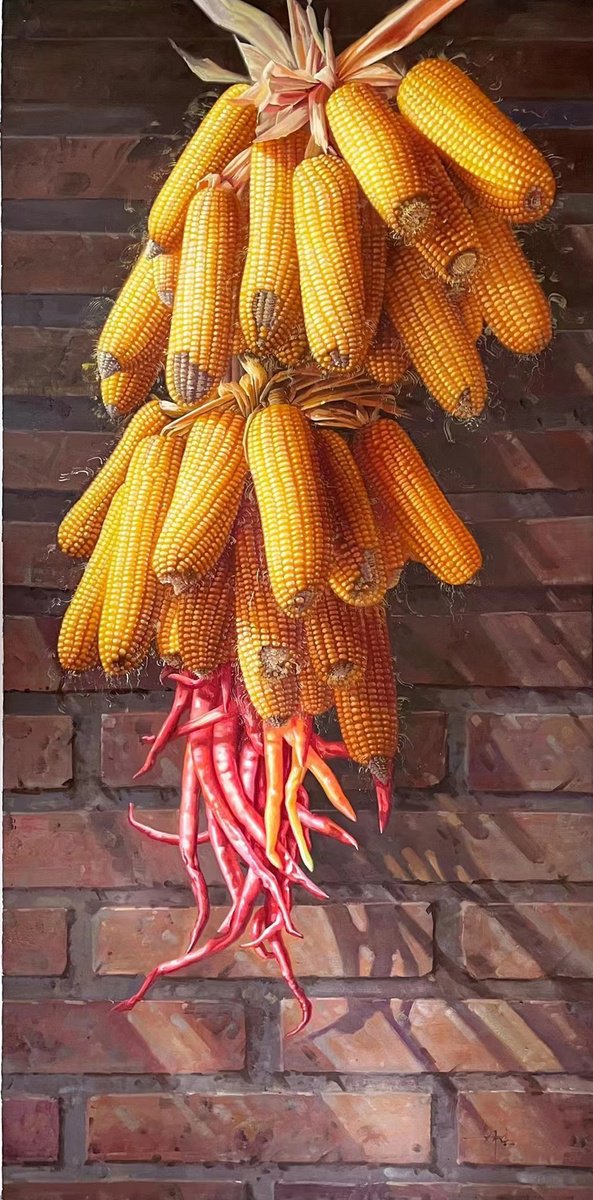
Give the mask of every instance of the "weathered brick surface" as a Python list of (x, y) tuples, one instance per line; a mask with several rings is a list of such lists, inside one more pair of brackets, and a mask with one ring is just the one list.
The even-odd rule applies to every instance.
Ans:
[(7, 489), (22, 492), (46, 492), (76, 494), (83, 491), (111, 450), (115, 440), (112, 434), (96, 432), (69, 432), (65, 434), (48, 431), (36, 431), (6, 430), (4, 439), (5, 455), (4, 485)]
[(3, 916), (3, 969), (7, 976), (59, 976), (66, 970), (68, 956), (68, 910), (63, 908), (29, 908), (11, 909), (5, 908)]
[(116, 1097), (106, 1095), (93, 1097), (89, 1103), (88, 1157), (90, 1161), (151, 1161), (156, 1154), (165, 1162), (196, 1162), (247, 1163), (254, 1158), (263, 1163), (426, 1163), (430, 1156), (430, 1096), (414, 1093), (363, 1092), (268, 1093), (200, 1095), (196, 1094), (155, 1096), (147, 1095)]
[[(150, 840), (130, 827), (124, 812), (103, 811), (52, 813), (14, 813), (6, 818), (5, 847), (5, 886), (38, 888), (59, 887), (113, 888), (137, 885), (150, 886), (167, 882), (185, 885), (186, 877), (176, 848)], [(173, 811), (156, 813), (152, 810), (141, 814), (146, 824), (155, 823), (172, 832), (176, 829), (176, 815)], [(210, 849), (206, 847), (203, 857), (207, 872), (212, 878)]]
[[(476, 999), (451, 1004), (439, 999), (419, 999), (408, 1001), (396, 999), (322, 998), (314, 1000), (312, 1023), (293, 1039), (284, 1042), (284, 1068), (304, 1072), (355, 1072), (411, 1074), (437, 1072), (527, 1072), (548, 1073), (589, 1071), (593, 1064), (593, 1005), (552, 1001), (514, 1002)], [(283, 1001), (283, 1026), (286, 1033), (295, 1026), (297, 1014), (295, 1003)]]
[(4, 583), (8, 585), (64, 590), (75, 587), (81, 574), (82, 567), (80, 563), (62, 553), (56, 545), (56, 525), (42, 522), (25, 522), (16, 521), (6, 523), (4, 527)]
[(589, 517), (546, 518), (494, 520), (477, 524), (474, 531), (483, 555), (484, 566), (480, 574), (481, 584), (511, 588), (567, 584), (591, 584), (593, 580), (593, 519)]
[(574, 716), (568, 713), (557, 715), (476, 713), (469, 718), (467, 729), (468, 783), (472, 789), (496, 792), (543, 791), (587, 793), (593, 791), (593, 716)]
[[(544, 1183), (531, 1185), (510, 1184), (440, 1183), (411, 1183), (351, 1184), (323, 1186), (323, 1200), (593, 1200), (593, 1188), (575, 1185), (568, 1188), (548, 1186)], [(275, 1200), (320, 1200), (319, 1184), (306, 1183), (278, 1183), (275, 1190)], [(13, 1200), (21, 1200), (20, 1194)], [(88, 1200), (96, 1200), (91, 1194)], [(23, 1200), (31, 1200), (27, 1195)]]
[(8, 790), (25, 791), (40, 789), (61, 789), (67, 787), (72, 778), (73, 770), (72, 755), (73, 723), (71, 717), (58, 715), (26, 717), (6, 715), (4, 726), (4, 785)]
[(59, 1145), (59, 1105), (56, 1099), (45, 1097), (19, 1096), (6, 1096), (3, 1105), (3, 1151), (5, 1163), (52, 1163), (57, 1161)]
[[(88, 397), (96, 391), (95, 372), (81, 370), (81, 363), (92, 362), (96, 332), (85, 329), (43, 328), (35, 326), (17, 326), (7, 328), (4, 337), (4, 386), (9, 395), (28, 395), (54, 397), (60, 395)], [(14, 442), (14, 433), (8, 435), (10, 442)], [(77, 435), (66, 435), (64, 439), (68, 444), (70, 437)]]
[(559, 1090), (537, 1094), (502, 1090), (494, 1092), (466, 1092), (459, 1097), (459, 1134), (458, 1157), (462, 1163), (502, 1165), (507, 1164), (591, 1168), (593, 1164), (593, 1095)]
[(6, 233), (4, 245), (4, 288), (9, 293), (22, 294), (52, 292), (71, 294), (108, 293), (120, 286), (126, 274), (126, 265), (134, 261), (133, 240), (128, 234), (110, 233), (91, 234), (74, 231), (47, 232), (11, 231)]
[[(166, 714), (165, 710), (158, 712), (104, 714), (101, 723), (101, 757), (103, 781), (110, 787), (145, 787), (148, 781), (151, 786), (176, 787), (179, 782), (183, 748), (180, 742), (172, 742), (160, 757), (148, 780), (145, 776), (135, 781), (133, 776), (145, 760), (146, 747), (141, 740), (145, 735), (153, 734), (160, 726)], [(447, 727), (446, 714), (439, 712), (411, 712), (406, 714), (403, 724), (404, 739), (399, 756), (395, 782), (395, 787), (432, 787), (441, 781), (446, 773), (447, 753)]]
[[(426, 903), (395, 904), (389, 903), (339, 905), (327, 903), (319, 906), (295, 907), (295, 923), (304, 936), (291, 942), (291, 953), (296, 973), (301, 976), (383, 978), (426, 975), (431, 969), (433, 920)], [(94, 921), (94, 969), (100, 974), (133, 974), (149, 970), (161, 960), (176, 957), (187, 943), (194, 919), (190, 909), (139, 908), (119, 907), (100, 910)], [(256, 956), (251, 950), (234, 947), (186, 970), (179, 976), (247, 978), (262, 977), (277, 978), (277, 966)], [(215, 931), (227, 910), (214, 908), (206, 933)]]
[[(6, 1183), (4, 1192), (5, 1200), (244, 1200), (244, 1190), (241, 1183), (228, 1181), (191, 1183), (174, 1181), (168, 1177), (166, 1181), (116, 1182), (56, 1183), (49, 1182), (37, 1183)], [(559, 1195), (550, 1196), (549, 1200), (565, 1200)], [(580, 1193), (576, 1200), (581, 1200)], [(583, 1196), (582, 1200), (589, 1200)]]
[(538, 979), (547, 977), (590, 978), (593, 974), (593, 906), (586, 903), (544, 903), (492, 904), (485, 908), (468, 902), (462, 908), (462, 952), (467, 969), (474, 978)]
[(20, 1074), (77, 1074), (81, 1073), (118, 1074), (168, 1073), (186, 1074), (241, 1070), (244, 1064), (245, 1034), (243, 1011), (238, 1004), (203, 1001), (148, 1001), (129, 1013), (114, 1016), (110, 1002), (43, 1001), (6, 1002), (4, 1013), (4, 1049), (6, 1070)]
[(6, 138), (6, 158), (5, 199), (95, 198), (104, 196), (143, 200), (154, 185), (154, 175), (171, 143), (170, 139), (113, 136), (106, 138), (62, 137)]

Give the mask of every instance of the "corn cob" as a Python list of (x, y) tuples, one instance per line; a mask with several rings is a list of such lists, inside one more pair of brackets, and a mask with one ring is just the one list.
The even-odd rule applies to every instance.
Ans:
[(320, 484), (318, 462), (310, 423), (302, 411), (293, 405), (277, 402), (258, 410), (247, 425), (246, 450), (261, 518), (265, 551), (271, 587), (278, 604), (291, 616), (300, 616), (316, 602), (328, 579), (330, 547), (325, 497)]
[(230, 352), (234, 317), (237, 259), (239, 247), (239, 213), (237, 195), (230, 185), (217, 177), (210, 177), (198, 189), (189, 206), (184, 232), (177, 288), (174, 301), (167, 357), (167, 386), (172, 397), (182, 404), (194, 404), (209, 394), (219, 383), (226, 368)]
[(137, 363), (133, 363), (124, 371), (114, 373), (101, 381), (101, 398), (109, 416), (126, 415), (135, 410), (145, 401), (158, 374), (162, 355), (160, 349), (154, 358), (141, 359)]
[(355, 178), (346, 163), (335, 157), (322, 155), (304, 160), (295, 170), (293, 179), (295, 231), (305, 326), (312, 354), (324, 369), (338, 371), (355, 371), (361, 366), (365, 349), (365, 312), (359, 204)]
[(549, 303), (508, 223), (476, 205), (474, 214), (483, 250), (482, 268), (470, 287), (479, 304), (483, 318), (500, 343), (517, 354), (538, 354), (552, 338), (552, 323)]
[(162, 304), (169, 308), (173, 307), (175, 293), (177, 285), (181, 252), (181, 246), (166, 254), (159, 254), (152, 261), (154, 284), (157, 294)]
[(468, 335), (473, 342), (477, 342), (482, 333), (484, 324), (481, 306), (475, 289), (467, 289), (451, 290), (450, 299), (459, 314)]
[(156, 291), (152, 263), (144, 256), (140, 256), (120, 291), (101, 331), (97, 347), (97, 366), (101, 380), (107, 379), (111, 375), (145, 359), (158, 362), (165, 348), (171, 317), (170, 309), (163, 304)]
[(418, 155), (423, 158), (430, 187), (433, 210), (432, 218), (415, 242), (416, 247), (433, 271), (446, 283), (457, 283), (471, 275), (478, 269), (480, 254), (479, 238), (474, 222), (446, 168), (428, 141), (410, 125), (410, 130)]
[(407, 547), (402, 531), (391, 515), (391, 520), (381, 524), (382, 541), (388, 588), (396, 587), (399, 582), (402, 571), (409, 558)]
[(200, 677), (206, 676), (235, 656), (235, 623), (233, 599), (234, 583), (234, 549), (232, 545), (224, 551), (215, 567), (195, 586), (187, 589), (178, 597), (180, 646), (183, 666)]
[(158, 656), (165, 663), (177, 666), (181, 666), (180, 625), (179, 599), (174, 593), (172, 588), (163, 588), (163, 594), (156, 634), (156, 648)]
[(383, 303), (387, 249), (387, 229), (374, 207), (363, 196), (361, 208), (361, 243), (365, 312), (366, 340), (367, 348), (371, 345), (376, 335)]
[(366, 667), (366, 646), (364, 638), (364, 629), (360, 613), (340, 600), (331, 590), (326, 590), (305, 624), (306, 643), (310, 660), (314, 670), (323, 682), (336, 690), (351, 686), (360, 678)]
[(106, 515), (114, 495), (125, 480), (128, 468), (136, 447), (147, 437), (159, 433), (167, 422), (167, 417), (163, 415), (158, 400), (154, 399), (144, 405), (130, 421), (118, 443), (105, 463), (83, 494), (64, 517), (58, 531), (58, 544), (63, 552), (75, 557), (89, 557), (96, 543)]
[(405, 122), (373, 87), (351, 81), (336, 89), (329, 97), (326, 108), (330, 129), (340, 152), (354, 172), (361, 188), (386, 224), (405, 242), (413, 242), (425, 226), (431, 214), (430, 189), (422, 159), (417, 154)]
[(153, 256), (176, 249), (181, 242), (187, 210), (199, 182), (207, 175), (220, 173), (235, 156), (249, 146), (255, 134), (256, 112), (254, 106), (235, 103), (247, 88), (244, 84), (236, 84), (226, 90), (206, 115), (174, 166), (152, 205), (148, 220), (149, 242), (148, 253)]
[(421, 562), (441, 581), (453, 585), (463, 584), (472, 579), (481, 566), (481, 553), (472, 535), (451, 507), (408, 435), (395, 421), (382, 419), (366, 425), (355, 437), (354, 447), (356, 459), (365, 480), (372, 480), (372, 486), (386, 513), (400, 529), (412, 557)]
[(284, 138), (254, 144), (251, 151), (250, 170), (250, 222), (247, 255), (241, 283), (239, 304), (241, 324), (247, 348), (252, 351), (281, 346), (288, 340), (300, 307), (298, 263), (294, 233), (292, 187), (293, 174), (305, 151), (307, 136), (303, 129)]
[(310, 659), (305, 657), (298, 677), (299, 707), (302, 712), (310, 716), (319, 716), (328, 712), (334, 706), (334, 695), (332, 689), (320, 679), (313, 669)]
[(215, 565), (227, 544), (239, 506), (247, 471), (242, 444), (245, 422), (238, 414), (215, 411), (196, 418), (191, 427), (173, 498), (155, 549), (153, 564), (157, 576), (163, 583), (171, 583), (177, 592), (206, 575)]
[(296, 318), (294, 327), (287, 341), (273, 353), (280, 365), (288, 367), (295, 367), (303, 363), (310, 358), (310, 350), (307, 339), (302, 311), (300, 307), (300, 318)]
[(390, 762), (397, 749), (398, 726), (397, 699), (386, 614), (383, 606), (377, 606), (362, 613), (367, 651), (367, 668), (360, 681), (352, 687), (336, 692), (335, 700), (342, 736), (351, 757), (357, 762), (369, 768), (373, 775), (382, 782), (387, 782)]
[(452, 62), (439, 58), (425, 58), (407, 73), (399, 87), (397, 99), (401, 113), (436, 146), (442, 156), (453, 165), (460, 176), (484, 202), (512, 221), (521, 223), (539, 220), (550, 210), (555, 194), (554, 176), (545, 158), (508, 117), (502, 113), (464, 72)]
[(327, 483), (330, 512), (333, 528), (333, 553), (329, 578), (330, 586), (339, 598), (349, 605), (367, 605), (376, 603), (383, 596), (386, 586), (386, 578), (382, 552), (381, 537), (363, 480), (347, 443), (335, 430), (316, 430), (323, 476)]
[(440, 280), (427, 274), (426, 264), (416, 249), (401, 247), (389, 260), (386, 279), (385, 306), (389, 316), (426, 388), (445, 411), (461, 420), (466, 420), (482, 411), (486, 400), (487, 388), (483, 365), (474, 344), (470, 340), (460, 318), (451, 305), (445, 287)]
[(273, 595), (265, 562), (260, 524), (257, 511), (253, 505), (246, 505), (241, 515), (237, 529), (235, 600), (237, 651), (240, 666), (251, 701), (262, 718), (280, 724), (293, 715), (298, 706), (298, 670), (302, 655), (298, 622), (292, 621), (278, 606)]
[(64, 670), (73, 671), (82, 671), (93, 668), (99, 664), (98, 634), (109, 566), (117, 539), (124, 491), (121, 487), (114, 496), (90, 559), (61, 623), (58, 645), (58, 658)]
[(184, 446), (180, 438), (155, 435), (145, 439), (136, 447), (125, 482), (117, 543), (110, 563), (99, 633), (99, 646), (101, 663), (107, 675), (120, 673), (137, 664), (142, 650), (150, 640), (158, 618), (157, 601), (160, 591), (152, 565), (153, 550), (172, 496)]
[(375, 337), (369, 349), (365, 365), (365, 369), (370, 376), (379, 383), (387, 387), (395, 387), (404, 377), (410, 366), (410, 359), (387, 313), (383, 311), (380, 316)]

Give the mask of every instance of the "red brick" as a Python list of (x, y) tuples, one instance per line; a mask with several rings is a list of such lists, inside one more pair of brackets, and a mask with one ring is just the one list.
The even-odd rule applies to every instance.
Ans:
[[(155, 732), (164, 719), (165, 711), (164, 712), (120, 713), (103, 715), (101, 730), (102, 779), (110, 787), (133, 787), (138, 786), (179, 787), (183, 748), (179, 742), (171, 743), (152, 771), (149, 780), (145, 777), (136, 781), (132, 778), (145, 759), (146, 748), (141, 741), (141, 737)], [(413, 712), (406, 715), (402, 726), (403, 743), (399, 758), (395, 781), (396, 787), (433, 787), (442, 780), (446, 772), (447, 754), (447, 715), (439, 712)], [(360, 774), (351, 772), (355, 786), (360, 787)]]
[(114, 1014), (111, 1002), (43, 1000), (4, 1002), (4, 1039), (5, 1071), (18, 1074), (142, 1074), (146, 1073), (193, 1074), (240, 1070), (244, 1067), (245, 1047), (245, 1027), (242, 1007), (236, 1003), (200, 1001), (147, 1001), (127, 1014)]
[(453, 454), (440, 428), (436, 426), (432, 430), (425, 427), (415, 439), (445, 491), (526, 492), (533, 490), (573, 491), (590, 488), (593, 463), (593, 435), (590, 431), (552, 430), (539, 431), (535, 430), (497, 431), (477, 441), (472, 430), (461, 436), (457, 435)]
[(7, 328), (4, 335), (4, 353), (5, 387), (7, 394), (55, 397), (62, 395), (87, 397), (97, 391), (95, 370), (84, 370), (84, 364), (93, 362), (96, 331), (86, 329), (48, 328), (33, 326), (13, 326)]
[(26, 791), (40, 789), (61, 789), (67, 787), (72, 779), (73, 769), (72, 753), (73, 723), (71, 717), (63, 715), (33, 716), (6, 715), (4, 727), (5, 738), (4, 749), (4, 785), (7, 790)]
[(589, 793), (593, 788), (593, 716), (576, 716), (566, 713), (553, 715), (475, 713), (467, 720), (468, 785), (471, 789), (495, 792), (543, 791)]
[(68, 910), (63, 908), (47, 909), (40, 908), (26, 909), (10, 909), (4, 908), (4, 951), (3, 966), (5, 974), (11, 976), (59, 976), (66, 970), (68, 955), (68, 934), (67, 930)]
[(51, 1098), (14, 1095), (5, 1097), (3, 1104), (3, 1137), (4, 1157), (5, 1163), (57, 1163), (59, 1152), (59, 1109), (58, 1100)]
[(593, 976), (593, 905), (582, 903), (543, 903), (493, 904), (483, 907), (469, 903), (462, 905), (462, 952), (468, 972), (475, 978), (536, 979), (554, 977), (589, 978)]
[[(45, 1181), (32, 1184), (11, 1182), (5, 1182), (4, 1200), (243, 1200), (244, 1192), (242, 1184), (230, 1182), (207, 1182), (191, 1183), (172, 1180), (167, 1176), (166, 1180), (155, 1181), (101, 1182), (67, 1183)], [(553, 1195), (548, 1200), (565, 1200), (559, 1196)], [(581, 1200), (580, 1193), (573, 1200)], [(590, 1200), (583, 1195), (582, 1200)], [(529, 1195), (524, 1200), (532, 1200)], [(500, 1196), (492, 1199), (501, 1200)]]
[(591, 679), (591, 619), (587, 612), (533, 614), (523, 613), (465, 613), (453, 618), (446, 616), (413, 616), (403, 612), (397, 615), (394, 641), (400, 679), (406, 683), (452, 686), (464, 686), (564, 688), (586, 687)]
[(82, 567), (80, 563), (62, 553), (56, 545), (56, 523), (14, 521), (4, 524), (4, 583), (8, 585), (66, 590), (74, 587), (80, 578)]
[(430, 1095), (374, 1092), (271, 1093), (225, 1094), (94, 1096), (89, 1103), (88, 1157), (90, 1161), (152, 1161), (156, 1154), (163, 1162), (280, 1163), (426, 1163), (430, 1157)]
[(5, 230), (3, 247), (4, 289), (7, 294), (52, 293), (79, 294), (106, 294), (119, 288), (135, 256), (131, 251), (133, 243), (128, 234), (114, 233), (92, 233), (73, 231), (46, 232)]
[[(348, 905), (327, 903), (319, 906), (300, 906), (295, 909), (295, 922), (305, 937), (291, 940), (290, 948), (295, 970), (299, 976), (385, 978), (426, 975), (432, 968), (432, 917), (425, 904), (357, 903)], [(100, 974), (131, 975), (148, 970), (161, 960), (175, 957), (186, 945), (193, 921), (193, 910), (174, 908), (138, 908), (123, 907), (102, 909), (95, 918), (94, 969)], [(250, 950), (235, 946), (193, 967), (182, 975), (212, 978), (279, 977), (276, 964), (261, 960)], [(214, 932), (227, 910), (215, 907), (207, 931)]]
[(586, 516), (571, 516), (557, 518), (549, 517), (528, 519), (494, 520), (476, 524), (473, 531), (482, 551), (485, 564), (479, 576), (481, 585), (512, 588), (567, 585), (580, 586), (593, 584), (593, 518)]
[[(14, 813), (6, 818), (5, 849), (5, 885), (11, 887), (99, 888), (161, 885), (166, 882), (184, 886), (186, 877), (176, 848), (150, 840), (129, 826), (126, 814), (120, 811)], [(140, 814), (145, 823), (155, 823), (170, 831), (175, 829), (176, 812), (148, 810)], [(207, 879), (213, 879), (211, 854), (208, 846), (202, 856)]]
[[(593, 1067), (593, 1005), (552, 1001), (467, 1000), (449, 1004), (441, 999), (381, 1000), (342, 997), (314, 999), (312, 1022), (293, 1039), (284, 1041), (284, 1069), (306, 1072), (393, 1073), (411, 1074), (431, 1072), (536, 1072), (540, 1073), (585, 1072)], [(285, 1033), (296, 1026), (297, 1012), (293, 1000), (283, 1001), (283, 1026)]]
[(82, 492), (110, 453), (115, 441), (113, 435), (105, 433), (6, 430), (4, 435), (5, 465), (4, 485), (7, 489), (22, 492), (44, 492), (77, 494)]
[(154, 191), (155, 172), (165, 169), (168, 160), (167, 153), (175, 143), (170, 137), (110, 136), (105, 138), (83, 137), (6, 137), (5, 142), (5, 199), (97, 198), (104, 197), (143, 200)]
[(459, 1129), (458, 1162), (488, 1165), (534, 1165), (583, 1168), (593, 1166), (593, 1095), (564, 1091), (529, 1094), (511, 1091), (469, 1092), (460, 1094), (458, 1106), (458, 1125)]
[(449, 812), (442, 811), (395, 811), (386, 838), (379, 835), (374, 814), (360, 812), (356, 831), (360, 851), (352, 854), (342, 846), (319, 839), (316, 844), (316, 877), (319, 882), (344, 883), (344, 873), (357, 882), (404, 881), (468, 883), (483, 880), (554, 882), (567, 879), (577, 882), (593, 881), (593, 813), (534, 812), (522, 810)]
[(7, 691), (15, 691), (56, 692), (63, 676), (56, 657), (56, 649), (59, 623), (55, 617), (18, 616), (7, 618), (5, 624), (5, 639), (4, 686)]
[[(593, 1188), (573, 1186), (568, 1188), (549, 1187), (544, 1184), (527, 1185), (515, 1184), (407, 1183), (392, 1183), (349, 1185), (323, 1185), (322, 1200), (593, 1200)], [(303, 1183), (278, 1183), (275, 1192), (275, 1200), (320, 1200), (319, 1184)], [(19, 1196), (9, 1196), (6, 1200), (37, 1200), (37, 1197)], [(95, 1200), (94, 1196), (89, 1196), (89, 1200)], [(60, 1195), (55, 1200), (63, 1200)]]

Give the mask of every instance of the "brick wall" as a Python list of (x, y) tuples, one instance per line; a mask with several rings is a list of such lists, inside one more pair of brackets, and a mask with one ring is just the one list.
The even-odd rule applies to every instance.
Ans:
[[(592, 553), (590, 408), (593, 317), (588, 275), (593, 257), (593, 97), (590, 63), (593, 22), (587, 0), (471, 0), (406, 58), (455, 41), (483, 85), (501, 86), (510, 108), (555, 159), (565, 190), (561, 211), (525, 240), (546, 265), (546, 289), (564, 297), (554, 347), (540, 363), (512, 361), (494, 348), (486, 355), (495, 404), (477, 432), (446, 429), (440, 416), (415, 402), (409, 426), (461, 512), (475, 527), (487, 558), (480, 585), (452, 597), (412, 570), (392, 612), (401, 686), (403, 738), (397, 809), (386, 838), (378, 838), (368, 794), (352, 769), (345, 781), (361, 805), (359, 854), (319, 846), (317, 870), (331, 902), (299, 908), (295, 965), (314, 999), (314, 1021), (294, 1042), (281, 1040), (293, 1008), (276, 976), (245, 950), (221, 957), (160, 988), (128, 1017), (111, 1015), (110, 1003), (131, 993), (137, 975), (184, 944), (192, 917), (174, 850), (141, 841), (125, 824), (127, 801), (133, 797), (145, 821), (173, 822), (180, 761), (166, 758), (143, 787), (133, 785), (140, 735), (151, 730), (166, 702), (153, 669), (108, 693), (99, 678), (63, 679), (53, 656), (58, 618), (79, 569), (54, 550), (56, 521), (107, 451), (112, 437), (80, 365), (89, 360), (100, 309), (90, 301), (118, 286), (130, 241), (199, 87), (165, 42), (167, 35), (231, 64), (230, 41), (217, 39), (189, 0), (13, 0), (5, 15), (5, 305), (7, 629), (5, 1135), (7, 1200), (387, 1200), (593, 1200), (593, 819), (590, 808), (593, 718), (589, 701)], [(344, 0), (333, 6), (340, 39), (360, 32), (360, 6)], [(366, 0), (365, 24), (385, 13), (388, 3)], [(213, 904), (225, 900), (211, 869)]]

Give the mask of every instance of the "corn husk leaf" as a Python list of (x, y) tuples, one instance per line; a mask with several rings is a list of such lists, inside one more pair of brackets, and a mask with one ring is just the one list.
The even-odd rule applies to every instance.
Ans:
[(175, 50), (183, 59), (191, 71), (204, 82), (230, 84), (240, 82), (250, 82), (244, 75), (230, 71), (220, 66), (211, 59), (194, 55), (178, 46), (171, 38), (170, 43)]
[(407, 0), (398, 9), (388, 15), (379, 23), (340, 54), (338, 58), (338, 73), (341, 81), (352, 78), (351, 72), (357, 71), (381, 60), (419, 38), (451, 11), (465, 0)]
[(283, 29), (274, 18), (242, 0), (194, 0), (197, 6), (217, 25), (229, 30), (261, 51), (266, 57), (287, 65), (295, 65), (291, 44)]

